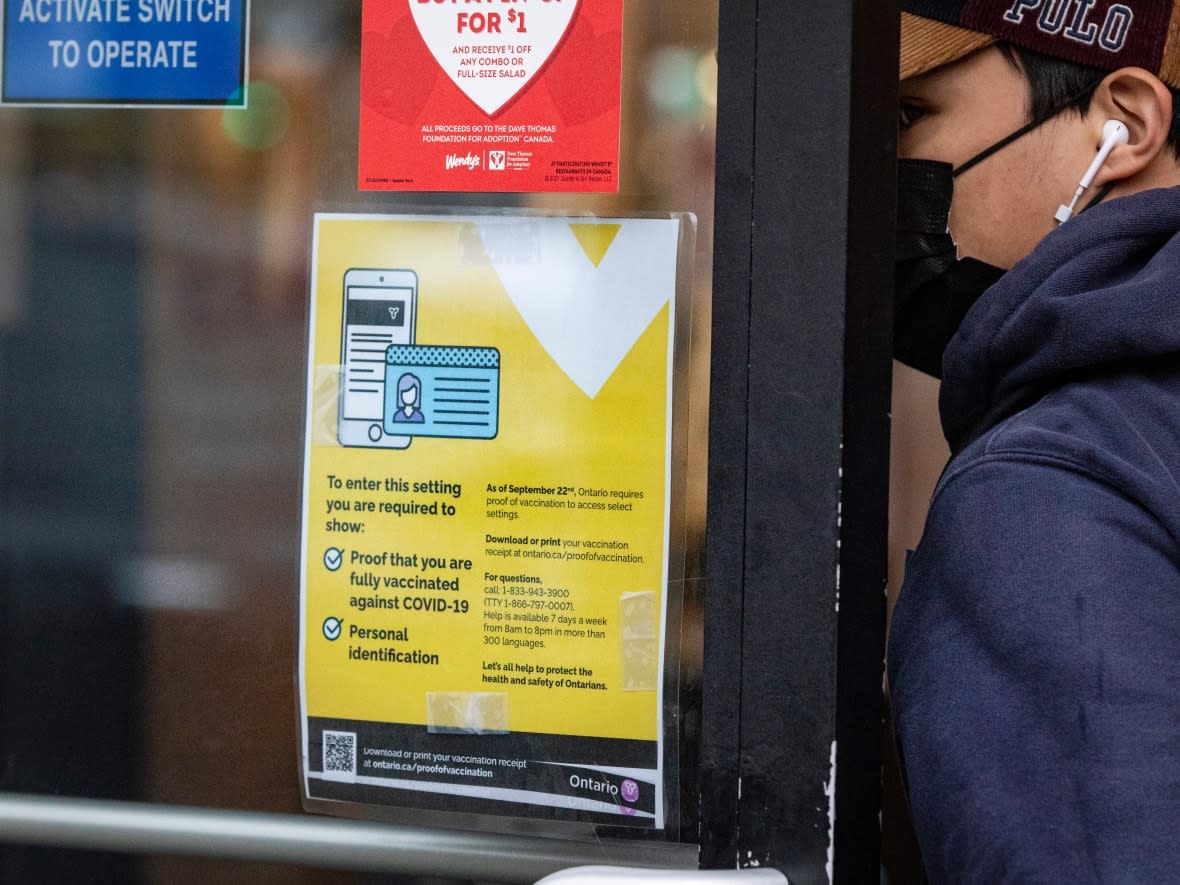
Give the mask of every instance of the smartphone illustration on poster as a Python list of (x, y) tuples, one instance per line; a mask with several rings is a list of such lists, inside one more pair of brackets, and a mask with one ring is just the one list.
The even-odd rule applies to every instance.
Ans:
[(391, 345), (415, 344), (418, 280), (415, 271), (403, 269), (354, 269), (345, 272), (344, 287), (343, 326), (341, 336), (341, 383), (338, 425), (338, 440), (342, 446), (403, 449), (410, 445), (411, 437), (386, 434), (384, 427), (386, 350)]

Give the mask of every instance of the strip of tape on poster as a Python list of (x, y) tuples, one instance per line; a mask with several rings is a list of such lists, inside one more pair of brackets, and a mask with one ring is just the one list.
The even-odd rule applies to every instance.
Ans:
[(675, 704), (675, 647), (668, 647), (681, 599), (669, 566), (684, 549), (673, 541), (673, 427), (678, 301), (693, 225), (692, 217), (396, 216), (322, 214), (315, 217), (308, 359), (299, 653), (302, 785), (310, 809), (356, 815), (356, 807), (419, 809), (663, 831), (677, 796), (675, 755), (665, 703)]

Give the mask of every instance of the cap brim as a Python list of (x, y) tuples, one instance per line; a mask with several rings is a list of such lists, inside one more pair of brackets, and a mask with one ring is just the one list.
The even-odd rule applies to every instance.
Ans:
[(901, 30), (899, 79), (903, 80), (932, 70), (955, 61), (977, 50), (996, 42), (993, 36), (909, 13), (901, 12)]

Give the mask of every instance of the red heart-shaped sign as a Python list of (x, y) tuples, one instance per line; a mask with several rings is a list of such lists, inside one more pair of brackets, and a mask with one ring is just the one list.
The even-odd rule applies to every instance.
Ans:
[(452, 0), (408, 0), (414, 21), (423, 40), (440, 67), (462, 92), (489, 116), (495, 116), (531, 83), (560, 45), (576, 15), (581, 0), (552, 0), (539, 4), (510, 2), (491, 4), (456, 3)]

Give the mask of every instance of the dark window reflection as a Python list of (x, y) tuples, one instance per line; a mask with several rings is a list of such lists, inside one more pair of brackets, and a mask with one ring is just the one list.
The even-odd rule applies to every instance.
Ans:
[[(575, 211), (692, 211), (699, 219), (694, 311), (693, 410), (689, 535), (681, 732), (684, 820), (691, 822), (699, 676), (701, 541), (707, 391), (714, 92), (708, 76), (716, 39), (716, 0), (680, 7), (636, 6), (628, 12), (621, 196), (359, 195), (355, 188), (360, 0), (253, 0), (250, 72), (255, 92), (250, 111), (2, 109), (0, 117), (0, 790), (300, 814), (295, 695), (299, 525), (310, 222), (318, 210), (398, 211), (420, 206), (535, 204)], [(400, 883), (412, 880), (185, 858), (124, 856), (0, 846), (0, 883)]]

